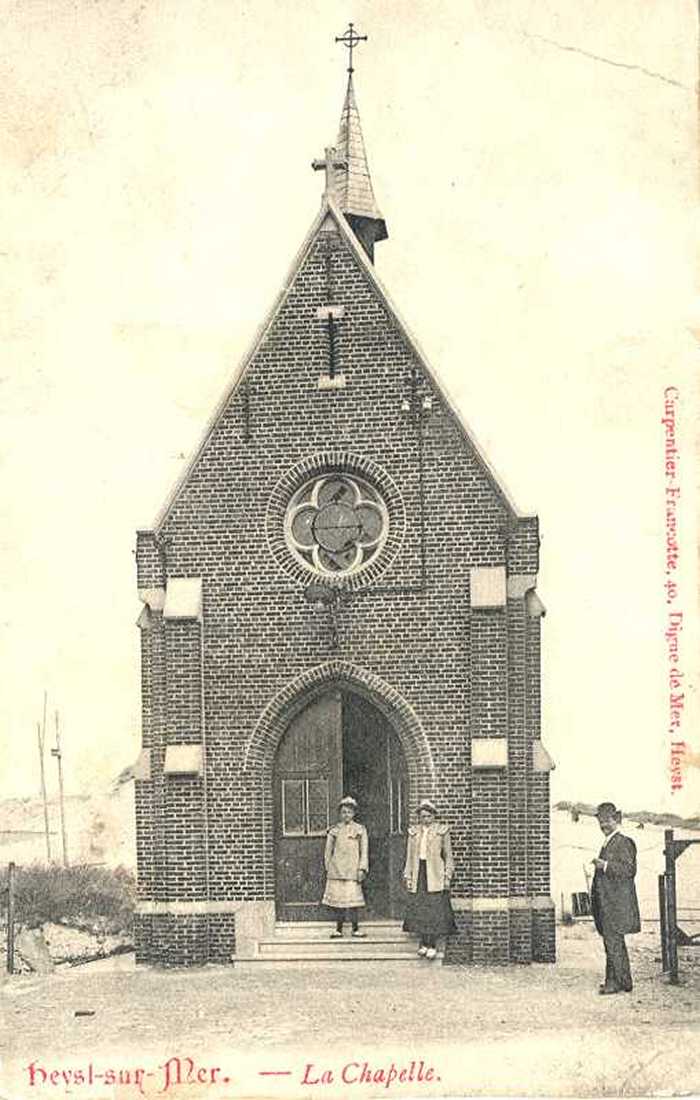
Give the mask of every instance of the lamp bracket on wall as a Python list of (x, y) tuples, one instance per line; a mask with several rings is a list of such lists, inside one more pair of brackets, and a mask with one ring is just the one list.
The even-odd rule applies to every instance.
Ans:
[(338, 626), (338, 613), (340, 605), (349, 601), (351, 595), (342, 589), (322, 582), (313, 581), (304, 590), (304, 597), (308, 603), (320, 610), (327, 610), (330, 616), (331, 636), (331, 649), (336, 651), (339, 647)]

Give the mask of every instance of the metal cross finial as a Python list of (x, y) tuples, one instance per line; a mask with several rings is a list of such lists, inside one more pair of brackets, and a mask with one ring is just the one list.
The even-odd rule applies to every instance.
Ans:
[(367, 36), (362, 36), (355, 33), (353, 23), (350, 21), (348, 29), (343, 36), (335, 36), (335, 43), (341, 42), (349, 49), (349, 60), (348, 73), (351, 74), (355, 71), (352, 63), (353, 59), (353, 50), (359, 42), (368, 40)]

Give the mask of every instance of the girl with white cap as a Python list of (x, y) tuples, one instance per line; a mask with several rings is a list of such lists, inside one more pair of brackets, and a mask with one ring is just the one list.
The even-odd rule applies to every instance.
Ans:
[(449, 889), (454, 872), (454, 867), (449, 826), (437, 821), (437, 809), (430, 800), (424, 799), (418, 806), (419, 823), (409, 826), (404, 880), (409, 896), (403, 930), (419, 934), (420, 940), (418, 955), (431, 960), (437, 956), (437, 938), (457, 931), (449, 895)]
[(324, 858), (327, 879), (322, 903), (336, 911), (336, 926), (330, 938), (342, 937), (344, 920), (350, 920), (353, 937), (364, 938), (366, 934), (358, 928), (358, 910), (366, 905), (361, 884), (368, 873), (368, 836), (365, 826), (354, 820), (357, 807), (356, 799), (346, 795), (339, 804), (340, 821), (328, 830)]

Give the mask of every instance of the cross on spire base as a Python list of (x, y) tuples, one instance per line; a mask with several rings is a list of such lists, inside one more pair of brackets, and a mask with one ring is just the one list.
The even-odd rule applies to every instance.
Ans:
[(312, 168), (316, 171), (325, 170), (325, 194), (328, 196), (333, 196), (335, 192), (334, 170), (348, 170), (348, 158), (342, 157), (332, 145), (325, 148), (325, 155), (323, 159), (314, 159), (312, 162)]

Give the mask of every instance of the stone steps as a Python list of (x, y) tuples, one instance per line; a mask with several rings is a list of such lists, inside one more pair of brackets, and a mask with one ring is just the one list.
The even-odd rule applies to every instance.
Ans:
[(442, 964), (442, 951), (432, 963), (417, 956), (418, 938), (403, 931), (400, 921), (378, 920), (361, 922), (360, 928), (366, 933), (365, 938), (354, 938), (346, 927), (342, 938), (329, 938), (334, 926), (333, 922), (276, 922), (274, 934), (257, 940), (255, 953), (245, 958), (233, 956), (235, 964), (256, 966), (294, 963), (332, 963), (399, 962), (425, 966)]
[(440, 955), (431, 963), (417, 956), (414, 951), (404, 956), (398, 955), (386, 955), (379, 953), (361, 958), (330, 956), (319, 953), (313, 956), (273, 958), (262, 956), (241, 958), (233, 956), (232, 961), (238, 969), (296, 969), (307, 966), (340, 967), (341, 969), (366, 966), (370, 964), (393, 968), (394, 964), (399, 964), (403, 967), (426, 968), (443, 964)]
[(270, 958), (274, 957), (285, 958), (291, 954), (300, 959), (308, 957), (337, 958), (343, 960), (348, 960), (372, 957), (379, 953), (385, 956), (402, 956), (412, 958), (416, 956), (417, 947), (410, 941), (385, 937), (358, 939), (345, 938), (333, 940), (327, 938), (304, 941), (294, 938), (275, 937), (268, 939), (263, 939), (258, 942), (258, 956)]
[[(327, 940), (335, 927), (334, 923), (329, 921), (285, 922), (278, 921), (275, 926), (274, 937), (292, 938), (306, 942), (317, 939)], [(374, 938), (380, 936), (400, 937), (412, 942), (415, 938), (411, 933), (403, 932), (401, 920), (360, 921), (360, 929), (365, 932), (368, 938)], [(343, 934), (344, 939), (351, 939), (350, 927), (346, 924)]]

